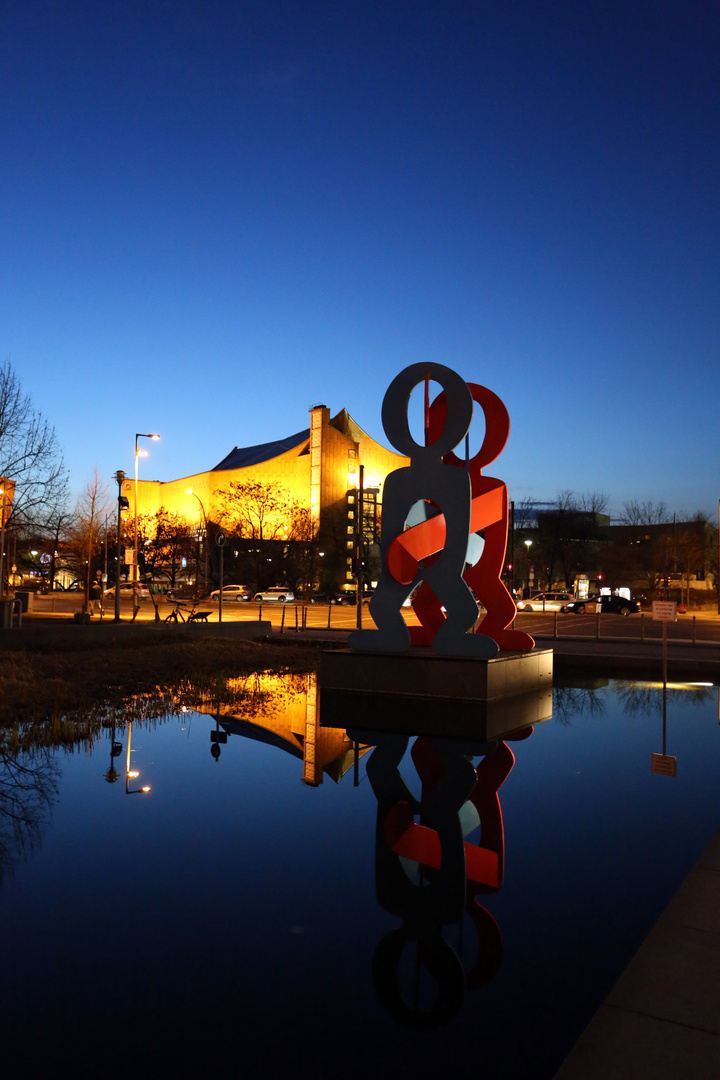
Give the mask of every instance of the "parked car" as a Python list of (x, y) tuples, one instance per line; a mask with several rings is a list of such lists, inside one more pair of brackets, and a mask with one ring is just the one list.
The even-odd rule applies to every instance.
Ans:
[(254, 599), (255, 603), (272, 602), (286, 603), (291, 602), (295, 599), (294, 594), (291, 590), (281, 587), (272, 587), (255, 594)]
[(615, 613), (625, 616), (641, 612), (641, 606), (638, 600), (630, 600), (620, 595), (604, 595), (600, 596), (596, 594), (581, 600), (573, 600), (566, 605), (565, 611), (569, 613), (582, 614), (589, 610), (597, 610), (597, 605), (600, 604), (601, 613)]
[[(354, 589), (345, 591), (341, 594), (344, 598), (343, 602), (350, 605), (356, 606), (357, 602), (357, 590)], [(362, 601), (363, 604), (368, 604), (373, 595), (373, 590), (364, 590)]]
[[(246, 585), (239, 585), (231, 584), (223, 586), (222, 592), (223, 602), (230, 600), (240, 602), (246, 602), (252, 600), (252, 594)], [(218, 601), (220, 597), (220, 590), (216, 589), (210, 593), (210, 599), (214, 601)]]
[[(120, 584), (120, 598), (132, 598), (135, 589), (139, 600), (145, 600), (149, 598), (150, 594), (149, 590), (145, 584), (141, 583), (134, 584), (130, 582)], [(113, 586), (105, 591), (104, 598), (114, 599), (115, 595), (115, 587)]]
[(517, 607), (518, 611), (526, 612), (541, 611), (564, 611), (568, 602), (572, 602), (574, 598), (572, 594), (568, 592), (556, 591), (544, 592), (518, 602)]

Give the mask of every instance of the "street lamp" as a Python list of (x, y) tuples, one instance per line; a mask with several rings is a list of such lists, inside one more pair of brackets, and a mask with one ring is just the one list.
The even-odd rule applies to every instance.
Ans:
[(137, 504), (138, 482), (138, 457), (141, 452), (145, 456), (146, 452), (138, 450), (138, 440), (142, 437), (151, 439), (156, 441), (160, 439), (159, 434), (153, 433), (136, 433), (135, 438), (134, 475), (135, 475), (134, 496), (134, 558), (133, 581), (133, 618), (135, 618), (138, 606), (137, 599), (138, 567), (138, 544), (137, 540), (138, 522)]
[(534, 572), (531, 566), (529, 565), (530, 561), (530, 552), (533, 542), (531, 539), (526, 539), (524, 543), (527, 549), (528, 567), (528, 596), (530, 596), (532, 592), (532, 587), (534, 583)]
[(203, 517), (205, 533), (205, 588), (207, 593), (209, 586), (209, 582), (208, 559), (209, 555), (208, 546), (208, 526), (207, 519), (203, 503), (199, 496), (194, 492), (192, 488), (187, 488), (187, 495), (193, 495), (199, 502)]

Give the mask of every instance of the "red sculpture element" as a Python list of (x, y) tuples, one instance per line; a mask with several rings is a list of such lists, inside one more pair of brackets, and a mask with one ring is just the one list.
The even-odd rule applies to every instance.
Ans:
[[(501, 480), (483, 475), (482, 470), (501, 453), (506, 443), (510, 427), (509, 415), (501, 399), (489, 389), (478, 384), (468, 383), (473, 400), (484, 410), (486, 430), (482, 446), (474, 458), (464, 461), (451, 452), (443, 456), (443, 464), (467, 468), (471, 479), (472, 499), (470, 533), (484, 531), (484, 545), (482, 554), (476, 564), (466, 566), (463, 577), (477, 599), (486, 608), (486, 614), (474, 631), (492, 639), (504, 650), (527, 651), (534, 647), (534, 639), (524, 632), (508, 629), (515, 616), (515, 603), (501, 579), (508, 537), (508, 502), (506, 486)], [(429, 566), (442, 550), (445, 542), (445, 518), (441, 512), (408, 529), (393, 541), (388, 551), (387, 570), (397, 582), (410, 583), (415, 577), (421, 560)], [(422, 582), (415, 596), (413, 606), (421, 625), (410, 629), (411, 644), (429, 646), (446, 618), (429, 584)], [(444, 390), (430, 405), (427, 438), (431, 444), (444, 430), (446, 415), (446, 400)]]

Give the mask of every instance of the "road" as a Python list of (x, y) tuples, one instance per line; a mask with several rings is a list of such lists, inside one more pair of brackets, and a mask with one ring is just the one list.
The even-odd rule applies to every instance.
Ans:
[[(650, 614), (624, 616), (608, 614), (575, 615), (558, 613), (518, 613), (514, 626), (538, 637), (564, 639), (661, 640), (663, 624), (653, 621)], [(351, 629), (356, 626), (357, 610), (355, 606), (295, 603), (284, 604), (226, 601), (223, 605), (223, 622), (270, 620), (274, 630), (317, 629)], [(720, 616), (706, 611), (695, 615), (679, 615), (676, 623), (667, 624), (668, 641), (703, 642), (720, 642)], [(34, 612), (27, 618), (66, 618), (82, 607), (82, 595), (77, 593), (57, 593), (50, 596), (34, 596)], [(217, 602), (204, 600), (197, 603), (196, 610), (209, 612), (209, 622), (218, 622), (219, 606)], [(143, 622), (155, 620), (153, 601), (145, 599), (141, 604), (137, 619)], [(173, 602), (161, 598), (158, 603), (160, 619), (164, 620), (174, 608)], [(93, 617), (93, 622), (114, 619), (114, 605), (111, 601), (102, 615), (98, 612)], [(121, 619), (128, 622), (132, 617), (132, 602), (123, 598), (121, 602)], [(402, 611), (409, 625), (417, 625), (417, 619), (412, 609), (408, 608)], [(373, 627), (373, 623), (365, 604), (363, 610), (363, 625)]]

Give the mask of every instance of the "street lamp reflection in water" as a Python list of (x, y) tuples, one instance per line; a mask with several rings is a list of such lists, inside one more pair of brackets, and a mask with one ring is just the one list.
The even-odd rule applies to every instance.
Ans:
[(152, 789), (148, 784), (139, 788), (130, 789), (130, 780), (135, 779), (140, 775), (138, 771), (130, 769), (131, 744), (132, 736), (132, 720), (128, 725), (128, 738), (126, 762), (126, 794), (141, 793), (147, 793)]

